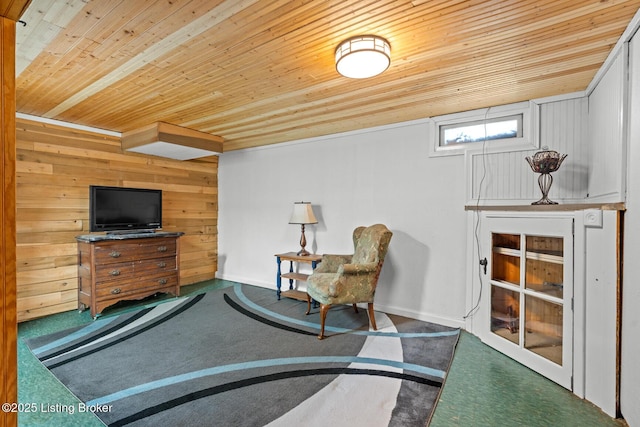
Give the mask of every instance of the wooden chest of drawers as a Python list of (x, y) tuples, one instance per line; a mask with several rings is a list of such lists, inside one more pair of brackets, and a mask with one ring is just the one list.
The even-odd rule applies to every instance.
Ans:
[(161, 292), (179, 295), (179, 236), (183, 233), (158, 233), (141, 237), (137, 235), (115, 238), (107, 236), (78, 236), (78, 272), (79, 282), (78, 293), (79, 311), (90, 307), (91, 316), (95, 317), (105, 308), (122, 300), (137, 300)]

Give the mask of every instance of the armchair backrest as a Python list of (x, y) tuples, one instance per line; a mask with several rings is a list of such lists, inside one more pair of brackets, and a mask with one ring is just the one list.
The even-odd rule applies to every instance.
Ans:
[(353, 233), (354, 249), (355, 249), (351, 263), (356, 264), (361, 264), (365, 263), (378, 262), (376, 274), (376, 282), (380, 273), (388, 248), (388, 246), (392, 236), (392, 232), (383, 224), (377, 224), (367, 227), (362, 226), (355, 229)]

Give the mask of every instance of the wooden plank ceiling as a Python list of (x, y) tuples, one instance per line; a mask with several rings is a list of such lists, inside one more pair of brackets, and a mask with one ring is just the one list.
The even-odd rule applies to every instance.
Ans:
[[(252, 147), (578, 91), (585, 90), (640, 6), (640, 0), (468, 0), (156, 0), (40, 0), (32, 2), (22, 18), (27, 26), (17, 25), (17, 112), (122, 132), (129, 131), (161, 121), (224, 137), (224, 151)], [(384, 74), (370, 79), (355, 80), (342, 77), (335, 72), (334, 51), (340, 41), (357, 34), (378, 34), (391, 42), (392, 64)]]

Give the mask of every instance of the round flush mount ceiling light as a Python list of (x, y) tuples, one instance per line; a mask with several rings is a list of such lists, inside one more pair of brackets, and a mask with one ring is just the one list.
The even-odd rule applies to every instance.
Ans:
[(372, 35), (364, 35), (352, 37), (340, 43), (335, 52), (336, 68), (339, 73), (345, 77), (358, 79), (376, 76), (386, 70), (390, 64), (390, 46), (387, 40), (381, 37)]

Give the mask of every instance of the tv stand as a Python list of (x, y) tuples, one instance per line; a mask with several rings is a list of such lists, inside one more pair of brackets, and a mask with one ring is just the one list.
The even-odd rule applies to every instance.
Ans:
[(77, 236), (78, 248), (78, 307), (80, 311), (90, 308), (91, 315), (95, 318), (107, 307), (123, 300), (138, 300), (161, 292), (170, 293), (179, 296), (179, 237), (185, 233), (153, 232), (141, 232), (137, 229), (135, 233), (125, 233)]

